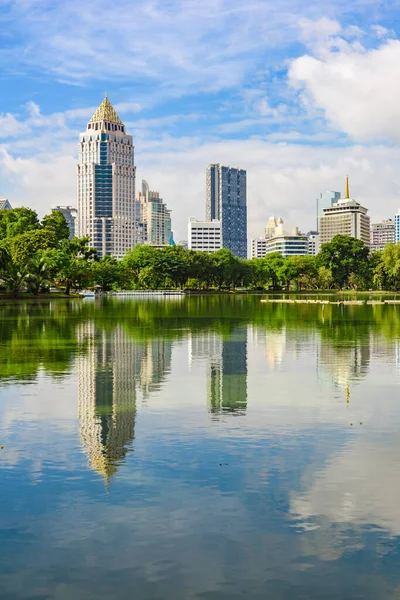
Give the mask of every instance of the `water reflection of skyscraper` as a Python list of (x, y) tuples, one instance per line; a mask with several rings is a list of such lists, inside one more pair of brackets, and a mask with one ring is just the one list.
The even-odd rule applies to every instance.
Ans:
[(89, 466), (103, 476), (107, 482), (116, 471), (128, 452), (134, 438), (137, 388), (143, 391), (144, 395), (159, 387), (165, 373), (169, 368), (171, 357), (171, 343), (160, 340), (137, 345), (124, 331), (121, 327), (117, 327), (111, 332), (97, 329), (93, 323), (89, 322), (79, 328), (78, 337), (87, 343), (87, 352), (78, 358), (78, 395), (80, 430), (83, 447), (88, 456)]
[(247, 406), (247, 326), (235, 326), (227, 337), (223, 337), (214, 331), (208, 330), (191, 337), (189, 341), (189, 363), (198, 359), (205, 359), (207, 371), (206, 381), (207, 385), (207, 404), (210, 411), (215, 414), (226, 412), (237, 414), (244, 414)]
[(319, 379), (321, 377), (321, 369), (329, 374), (335, 385), (341, 388), (346, 389), (350, 383), (361, 379), (367, 375), (370, 361), (370, 345), (368, 340), (364, 343), (361, 341), (354, 341), (354, 344), (344, 344), (339, 346), (330, 340), (321, 340), (319, 355), (318, 368)]

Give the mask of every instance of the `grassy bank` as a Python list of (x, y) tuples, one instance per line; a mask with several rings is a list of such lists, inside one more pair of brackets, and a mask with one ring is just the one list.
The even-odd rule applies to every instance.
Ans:
[(76, 294), (67, 295), (63, 293), (53, 292), (55, 293), (42, 294), (36, 295), (29, 293), (23, 293), (16, 296), (6, 293), (0, 293), (0, 303), (4, 301), (8, 302), (13, 301), (19, 302), (20, 301), (38, 301), (70, 299), (74, 299), (82, 297)]

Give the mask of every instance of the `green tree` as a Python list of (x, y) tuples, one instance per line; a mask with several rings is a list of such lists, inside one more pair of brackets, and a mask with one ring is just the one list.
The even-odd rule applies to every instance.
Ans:
[(40, 223), (36, 211), (23, 207), (5, 210), (0, 211), (0, 239), (10, 238), (20, 234), (40, 228)]
[(197, 280), (200, 287), (208, 289), (212, 285), (214, 277), (214, 265), (212, 259), (212, 254), (200, 251), (188, 250), (186, 253), (186, 259), (188, 271), (188, 277)]
[(400, 288), (400, 243), (394, 244), (391, 243), (386, 245), (382, 251), (373, 253), (371, 257), (372, 270), (373, 274), (372, 276), (374, 284), (378, 289), (389, 289), (397, 292)]
[(59, 248), (49, 251), (47, 255), (49, 263), (54, 270), (59, 281), (65, 285), (65, 290), (66, 296), (70, 294), (71, 288), (76, 289), (81, 289), (88, 286), (92, 280), (91, 264), (97, 257), (97, 253), (95, 249), (88, 246), (89, 238), (85, 237), (83, 238), (75, 238), (72, 240), (64, 240)]
[(139, 280), (139, 276), (142, 269), (146, 267), (156, 267), (159, 263), (159, 257), (160, 249), (147, 245), (138, 245), (126, 254), (122, 261), (122, 263), (126, 273), (132, 278), (136, 284)]
[(313, 289), (317, 284), (317, 269), (315, 257), (310, 255), (306, 255), (302, 256), (290, 256), (287, 260), (287, 268), (290, 275), (291, 281), (295, 283), (297, 290), (306, 289)]
[(368, 275), (368, 260), (369, 248), (360, 240), (349, 236), (337, 235), (330, 242), (323, 244), (317, 258), (318, 265), (329, 269), (332, 275), (334, 285), (342, 289), (349, 284), (350, 275), (357, 276), (361, 283)]
[(28, 273), (28, 264), (21, 265), (13, 261), (11, 256), (5, 249), (1, 249), (0, 256), (0, 279), (5, 283), (8, 290), (16, 297), (24, 284)]
[(189, 267), (186, 252), (182, 246), (169, 246), (162, 250), (162, 257), (165, 267), (167, 275), (172, 281), (175, 287), (182, 287), (188, 279), (189, 273)]
[(91, 267), (94, 283), (102, 288), (103, 291), (108, 291), (119, 285), (121, 281), (122, 269), (120, 268), (120, 264), (115, 258), (108, 256), (103, 256), (100, 260), (92, 262)]
[(211, 256), (211, 263), (214, 268), (214, 282), (220, 290), (224, 284), (228, 287), (230, 287), (233, 281), (235, 268), (237, 268), (236, 258), (230, 250), (224, 248), (214, 252)]
[(284, 270), (285, 266), (285, 260), (279, 252), (273, 252), (275, 253), (267, 254), (264, 258), (260, 259), (263, 278), (264, 282), (272, 285), (273, 290), (277, 290), (282, 282), (282, 278), (284, 278), (285, 274)]
[(57, 240), (60, 241), (69, 239), (70, 235), (70, 231), (66, 220), (62, 212), (58, 210), (56, 210), (47, 215), (44, 216), (42, 220), (42, 226), (46, 229), (52, 231), (55, 235)]
[(38, 229), (29, 231), (17, 235), (8, 240), (8, 244), (12, 258), (16, 263), (23, 264), (27, 262), (35, 253), (57, 247), (58, 245), (57, 239), (53, 231), (46, 229)]
[(38, 253), (28, 261), (27, 270), (25, 281), (32, 290), (34, 295), (38, 295), (40, 290), (41, 289), (50, 285), (53, 280), (53, 273), (47, 257)]

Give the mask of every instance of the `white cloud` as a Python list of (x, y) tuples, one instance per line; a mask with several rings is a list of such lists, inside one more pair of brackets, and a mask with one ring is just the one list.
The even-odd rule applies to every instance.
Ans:
[[(350, 11), (346, 0), (328, 0), (322, 4), (317, 0), (282, 0), (278, 3), (271, 0), (253, 1), (244, 4), (239, 0), (202, 0), (173, 0), (169, 2), (155, 0), (133, 3), (129, 0), (119, 0), (118, 6), (105, 0), (99, 0), (82, 3), (74, 0), (64, 3), (54, 3), (49, 0), (41, 0), (40, 4), (16, 1), (9, 3), (9, 9), (1, 18), (11, 32), (21, 37), (21, 44), (16, 44), (11, 51), (14, 68), (37, 67), (63, 81), (86, 83), (96, 80), (112, 82), (133, 81), (141, 82), (140, 93), (151, 82), (162, 82), (164, 90), (176, 93), (220, 89), (240, 84), (245, 74), (253, 71), (257, 62), (261, 66), (268, 58), (265, 48), (287, 47), (298, 38), (298, 23), (301, 18), (316, 19), (327, 14), (345, 14)], [(371, 4), (371, 0), (359, 0), (353, 8), (359, 10)], [(13, 31), (14, 23), (18, 23), (18, 31)]]
[(327, 36), (323, 42), (320, 37), (312, 42), (313, 54), (304, 55), (292, 61), (289, 71), (289, 83), (303, 92), (305, 105), (322, 110), (329, 123), (338, 130), (345, 133), (357, 141), (380, 140), (391, 140), (398, 141), (400, 137), (400, 82), (397, 75), (400, 58), (400, 41), (391, 39), (383, 42), (378, 48), (368, 49), (356, 41), (348, 41), (342, 36), (332, 36), (336, 27), (332, 24), (330, 32), (327, 26), (324, 31)]
[[(400, 489), (400, 479), (398, 466), (398, 443), (396, 438), (388, 437), (385, 444), (378, 443), (373, 446), (358, 439), (339, 453), (334, 455), (314, 480), (310, 488), (304, 494), (294, 493), (291, 500), (291, 512), (307, 522), (321, 516), (328, 517), (330, 524), (340, 524), (345, 528), (349, 526), (373, 525), (387, 529), (394, 535), (400, 535), (400, 507), (398, 500)], [(346, 551), (347, 547), (342, 547), (342, 552)]]
[(26, 132), (26, 129), (23, 124), (18, 121), (12, 114), (9, 113), (5, 114), (0, 114), (0, 138), (4, 138), (17, 136)]

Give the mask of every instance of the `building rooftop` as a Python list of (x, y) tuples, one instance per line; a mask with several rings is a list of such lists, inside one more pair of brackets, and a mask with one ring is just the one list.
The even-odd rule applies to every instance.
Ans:
[(119, 124), (123, 124), (107, 97), (106, 96), (99, 106), (90, 120), (89, 123), (93, 122), (106, 121)]
[(10, 209), (12, 208), (10, 202), (5, 198), (1, 198), (0, 201), (0, 210), (3, 209)]

